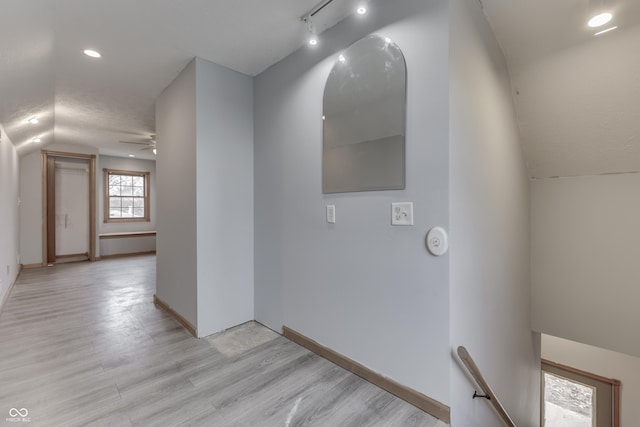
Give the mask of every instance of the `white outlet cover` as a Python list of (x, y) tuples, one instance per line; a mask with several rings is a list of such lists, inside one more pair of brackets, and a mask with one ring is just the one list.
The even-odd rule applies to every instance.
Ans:
[(399, 202), (397, 203), (392, 203), (391, 208), (391, 224), (401, 226), (414, 226), (413, 215), (413, 202)]
[(435, 256), (441, 256), (445, 254), (448, 250), (448, 236), (446, 231), (441, 227), (433, 227), (428, 233), (426, 239), (426, 244), (429, 252)]

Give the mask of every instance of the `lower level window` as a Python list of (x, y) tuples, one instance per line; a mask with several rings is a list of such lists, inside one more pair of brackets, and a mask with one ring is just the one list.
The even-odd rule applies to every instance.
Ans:
[(150, 221), (149, 202), (149, 172), (141, 172), (104, 169), (104, 222)]
[(619, 395), (620, 381), (606, 378), (570, 367), (543, 360), (542, 365), (542, 372), (543, 392), (542, 407), (543, 427), (619, 427)]

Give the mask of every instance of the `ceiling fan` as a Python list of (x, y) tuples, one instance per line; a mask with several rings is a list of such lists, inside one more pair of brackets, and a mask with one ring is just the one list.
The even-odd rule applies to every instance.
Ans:
[(155, 135), (152, 135), (149, 139), (148, 141), (119, 141), (120, 143), (136, 145), (143, 146), (140, 150), (153, 150), (154, 154), (156, 154), (156, 146)]

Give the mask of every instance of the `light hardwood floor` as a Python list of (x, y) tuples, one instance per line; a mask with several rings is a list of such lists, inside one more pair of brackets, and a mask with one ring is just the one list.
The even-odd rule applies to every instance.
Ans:
[[(432, 426), (445, 427), (443, 423), (254, 322), (248, 323), (204, 339), (195, 339), (151, 302), (155, 287), (155, 256), (145, 256), (88, 263), (68, 264), (22, 272), (0, 317), (0, 424), (42, 426), (132, 426)], [(24, 408), (29, 412), (24, 420), (15, 412)]]

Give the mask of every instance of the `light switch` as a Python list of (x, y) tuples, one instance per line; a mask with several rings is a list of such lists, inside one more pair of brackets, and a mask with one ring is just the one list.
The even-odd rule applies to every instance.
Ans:
[(335, 205), (327, 205), (326, 208), (326, 213), (327, 223), (335, 224), (336, 220), (336, 216)]
[(413, 202), (403, 202), (401, 203), (392, 203), (391, 216), (391, 225), (410, 226), (414, 225), (413, 218)]

